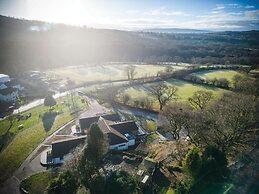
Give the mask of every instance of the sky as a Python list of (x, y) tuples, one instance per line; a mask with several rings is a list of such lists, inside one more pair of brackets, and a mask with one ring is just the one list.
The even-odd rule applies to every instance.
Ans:
[(170, 0), (84, 0), (0, 0), (0, 14), (2, 15), (35, 20), (40, 20), (55, 23), (62, 23), (74, 25), (78, 25), (97, 28), (121, 29), (128, 30), (136, 30), (154, 28), (175, 28), (198, 29), (218, 31), (231, 30), (259, 30), (259, 0)]

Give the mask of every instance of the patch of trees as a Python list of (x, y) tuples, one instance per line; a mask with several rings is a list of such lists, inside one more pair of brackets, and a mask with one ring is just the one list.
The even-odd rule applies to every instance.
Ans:
[[(197, 64), (241, 64), (246, 65), (259, 64), (258, 35), (258, 31), (192, 34), (167, 34), (143, 32), (132, 32), (112, 30), (102, 30), (62, 25), (64, 24), (47, 24), (43, 22), (23, 20), (0, 16), (0, 40), (2, 50), (0, 56), (0, 60), (1, 64), (0, 71), (9, 74), (18, 74), (24, 71), (34, 69), (43, 69), (63, 66), (76, 65), (84, 65), (88, 63), (97, 63), (109, 61), (134, 61), (151, 63), (172, 61), (177, 62), (183, 62)], [(49, 27), (47, 31), (34, 31), (30, 30), (31, 25), (40, 27), (47, 26)], [(42, 54), (39, 57), (38, 53)]]
[[(191, 148), (184, 158), (183, 163), (183, 167), (188, 176), (184, 181), (177, 183), (176, 188), (176, 193), (182, 194), (193, 193), (213, 193), (220, 190), (223, 184), (227, 179), (229, 175), (229, 170), (227, 166), (228, 162), (227, 161), (226, 154), (217, 148), (213, 146), (207, 146), (203, 151), (196, 147)], [(216, 187), (214, 186), (217, 182)]]
[(161, 112), (161, 116), (165, 119), (164, 126), (170, 130), (176, 139), (179, 139), (179, 135), (180, 131), (184, 131), (191, 142), (197, 146), (213, 145), (225, 152), (246, 144), (252, 141), (255, 141), (253, 136), (254, 132), (253, 129), (257, 122), (257, 115), (258, 111), (256, 107), (258, 107), (258, 101), (253, 98), (255, 97), (234, 93), (224, 93), (221, 98), (212, 102), (208, 105), (208, 98), (200, 98), (201, 105), (207, 104), (200, 109), (196, 104), (196, 103), (200, 103), (197, 99), (199, 98), (196, 93), (191, 99), (196, 99), (195, 104), (198, 108), (194, 109), (189, 105), (180, 103), (170, 105)]
[(132, 105), (130, 106), (134, 106), (136, 108), (140, 108), (150, 110), (154, 109), (153, 108), (154, 100), (151, 98), (147, 98), (149, 97), (145, 98), (136, 99), (132, 100), (130, 95), (126, 93), (127, 94), (122, 94), (120, 97), (122, 101), (123, 104), (126, 105), (131, 105), (128, 103), (132, 102)]
[(215, 78), (209, 79), (210, 78), (205, 78), (205, 79), (200, 77), (193, 74), (186, 76), (185, 79), (186, 80), (199, 84), (203, 84), (206, 85), (213, 86), (226, 89), (229, 89), (229, 81), (225, 78), (218, 78), (220, 79)]

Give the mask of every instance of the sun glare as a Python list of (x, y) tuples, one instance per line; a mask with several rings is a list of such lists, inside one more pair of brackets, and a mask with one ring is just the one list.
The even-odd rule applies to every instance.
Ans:
[[(40, 20), (45, 20), (50, 22), (54, 22), (63, 23), (74, 25), (87, 25), (94, 24), (98, 18), (98, 9), (94, 6), (93, 1), (71, 0), (45, 0), (50, 2), (42, 4), (41, 1), (37, 0), (28, 0), (27, 3), (27, 11), (28, 17), (35, 15), (36, 10)], [(41, 6), (41, 10), (42, 11), (38, 12), (38, 7)]]

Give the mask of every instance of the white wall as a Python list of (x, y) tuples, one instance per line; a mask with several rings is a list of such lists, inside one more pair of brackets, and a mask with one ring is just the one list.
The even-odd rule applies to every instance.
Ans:
[(65, 161), (59, 158), (53, 158), (52, 160), (54, 164), (60, 164), (64, 162)]
[(6, 82), (10, 81), (10, 77), (9, 76), (4, 74), (0, 74), (0, 82)]
[(131, 146), (135, 145), (135, 139), (131, 139), (133, 140), (129, 140), (128, 145), (129, 146)]
[(115, 150), (127, 150), (128, 148), (128, 143), (124, 143), (120, 144), (112, 145), (111, 144), (110, 149)]

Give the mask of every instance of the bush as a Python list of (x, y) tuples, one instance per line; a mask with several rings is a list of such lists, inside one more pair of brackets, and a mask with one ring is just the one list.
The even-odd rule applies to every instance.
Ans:
[(191, 148), (191, 150), (187, 153), (185, 158), (183, 162), (183, 166), (186, 171), (193, 177), (197, 177), (198, 176), (200, 172), (198, 171), (200, 171), (201, 163), (201, 158), (199, 154), (199, 149), (196, 147)]
[(56, 177), (52, 179), (49, 183), (48, 190), (49, 194), (67, 193), (72, 194), (76, 192), (77, 188), (77, 182), (76, 177), (69, 171), (65, 171), (67, 172), (61, 173)]

